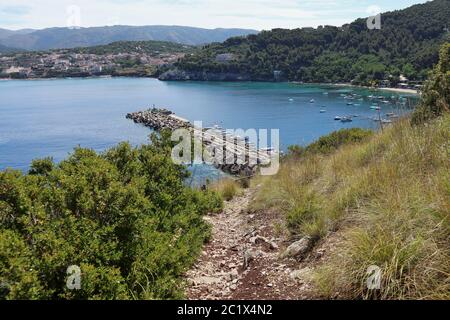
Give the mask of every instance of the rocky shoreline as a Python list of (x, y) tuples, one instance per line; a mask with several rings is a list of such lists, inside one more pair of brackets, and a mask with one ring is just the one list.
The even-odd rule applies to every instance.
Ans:
[(249, 74), (235, 73), (224, 73), (202, 72), (191, 72), (183, 70), (177, 69), (172, 69), (161, 74), (158, 79), (162, 81), (228, 81), (232, 82), (237, 81), (255, 81)]

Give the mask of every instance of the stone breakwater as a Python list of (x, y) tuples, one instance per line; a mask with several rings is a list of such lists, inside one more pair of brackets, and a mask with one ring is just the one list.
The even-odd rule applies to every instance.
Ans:
[(265, 151), (257, 151), (253, 144), (238, 136), (231, 136), (220, 128), (206, 129), (194, 127), (188, 120), (178, 117), (172, 112), (166, 109), (161, 109), (154, 108), (142, 111), (127, 114), (126, 118), (157, 131), (168, 129), (172, 131), (179, 129), (188, 129), (196, 138), (201, 137), (203, 145), (208, 149), (215, 167), (225, 172), (235, 175), (246, 177), (253, 176), (256, 172), (259, 165), (269, 165), (271, 161), (271, 156)]
[(182, 119), (178, 117), (172, 112), (166, 109), (160, 109), (155, 108), (144, 111), (141, 111), (127, 114), (126, 118), (132, 120), (136, 123), (141, 124), (154, 130), (159, 131), (166, 129), (173, 130), (184, 128), (188, 129), (194, 127), (186, 120)]

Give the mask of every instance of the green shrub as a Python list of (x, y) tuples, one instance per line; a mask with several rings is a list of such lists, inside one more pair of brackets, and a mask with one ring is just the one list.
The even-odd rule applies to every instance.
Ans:
[(340, 147), (347, 144), (358, 143), (369, 137), (373, 135), (373, 131), (361, 129), (362, 128), (352, 128), (350, 129), (342, 129), (320, 138), (315, 142), (306, 147), (305, 152), (310, 153), (328, 154), (334, 151)]
[(447, 43), (441, 47), (439, 64), (435, 68), (425, 86), (423, 92), (420, 104), (413, 114), (412, 119), (412, 123), (417, 125), (426, 122), (439, 116), (446, 112), (450, 112), (450, 43)]
[(329, 154), (336, 150), (341, 146), (354, 143), (358, 143), (364, 140), (373, 135), (373, 131), (363, 129), (359, 128), (352, 128), (350, 129), (342, 129), (338, 131), (333, 132), (328, 135), (320, 137), (316, 142), (314, 142), (306, 147), (302, 147), (297, 145), (290, 146), (288, 156), (299, 157), (308, 154)]
[[(134, 148), (125, 142), (99, 155), (91, 150), (78, 148), (65, 160), (56, 165), (49, 159), (34, 161), (29, 174), (8, 170), (0, 173), (0, 299), (167, 299), (182, 298), (181, 276), (193, 263), (210, 233), (210, 228), (201, 217), (208, 212), (219, 210), (222, 206), (221, 198), (217, 193), (193, 190), (185, 187), (184, 180), (188, 175), (186, 168), (174, 164), (171, 159), (171, 141), (165, 133), (160, 137), (152, 136), (152, 144)], [(67, 268), (74, 264), (81, 268), (81, 290), (69, 290), (66, 286)]]

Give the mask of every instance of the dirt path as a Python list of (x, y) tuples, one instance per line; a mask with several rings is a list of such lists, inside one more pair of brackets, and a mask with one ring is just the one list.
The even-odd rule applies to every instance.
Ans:
[(245, 190), (242, 195), (226, 203), (224, 211), (220, 214), (208, 216), (207, 220), (213, 227), (212, 241), (204, 247), (202, 255), (196, 264), (186, 275), (188, 284), (187, 297), (192, 300), (235, 299), (239, 300), (258, 299), (313, 299), (309, 263), (301, 263), (294, 259), (281, 259), (280, 256), (289, 244), (281, 236), (277, 236), (276, 225), (282, 221), (277, 214), (264, 212), (249, 214), (247, 208), (254, 195), (255, 190)]

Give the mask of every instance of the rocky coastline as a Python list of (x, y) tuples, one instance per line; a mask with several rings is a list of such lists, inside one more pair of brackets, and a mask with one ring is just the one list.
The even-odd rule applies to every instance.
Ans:
[(239, 73), (223, 72), (225, 73), (201, 72), (188, 71), (177, 69), (172, 69), (159, 75), (158, 79), (162, 81), (265, 81), (252, 79), (251, 75), (247, 74)]

